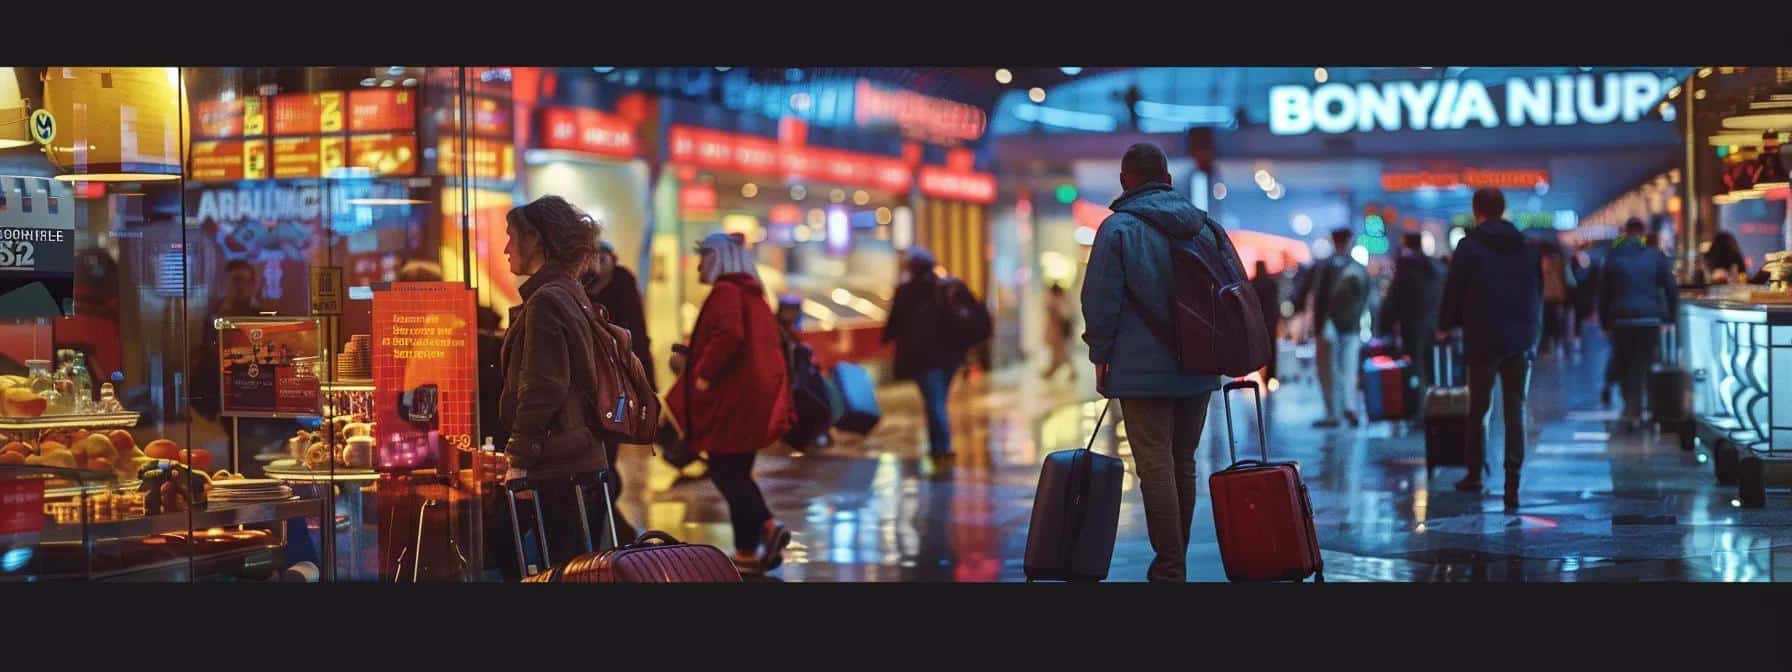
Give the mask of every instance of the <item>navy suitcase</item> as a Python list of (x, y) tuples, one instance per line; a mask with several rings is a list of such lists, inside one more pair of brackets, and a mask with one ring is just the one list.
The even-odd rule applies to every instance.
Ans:
[(1115, 545), (1125, 466), (1121, 459), (1092, 451), (1094, 441), (1100, 432), (1108, 409), (1105, 405), (1085, 449), (1059, 451), (1048, 455), (1042, 468), (1031, 515), (1023, 566), (1028, 580), (1099, 581), (1108, 576)]
[[(1456, 382), (1456, 367), (1448, 356), (1452, 349), (1451, 345), (1441, 343), (1433, 347), (1434, 369), (1445, 383), (1427, 391), (1424, 401), (1424, 431), (1426, 471), (1428, 479), (1435, 468), (1441, 466), (1458, 466), (1469, 467), (1467, 456), (1467, 444), (1469, 428), (1469, 396), (1467, 387)], [(1470, 468), (1486, 468), (1485, 463)]]
[(845, 411), (834, 425), (841, 430), (861, 434), (868, 434), (881, 420), (881, 413), (875, 394), (875, 387), (870, 375), (863, 367), (847, 362), (839, 362), (833, 368), (834, 381), (839, 390)]
[(1692, 378), (1688, 371), (1678, 366), (1678, 352), (1674, 331), (1667, 331), (1663, 336), (1662, 360), (1652, 366), (1648, 376), (1647, 399), (1652, 419), (1662, 424), (1665, 429), (1672, 429), (1691, 419), (1693, 411)]

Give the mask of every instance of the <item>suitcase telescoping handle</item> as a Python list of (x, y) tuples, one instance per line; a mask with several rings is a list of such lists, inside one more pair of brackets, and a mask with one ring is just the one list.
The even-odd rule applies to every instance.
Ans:
[(1447, 340), (1440, 340), (1433, 345), (1433, 356), (1434, 362), (1433, 375), (1440, 387), (1456, 387), (1459, 383), (1455, 380), (1452, 357), (1453, 343)]
[(1267, 444), (1267, 427), (1261, 402), (1261, 391), (1257, 382), (1250, 380), (1234, 380), (1225, 384), (1222, 390), (1222, 402), (1225, 415), (1229, 453), (1232, 464), (1238, 464), (1235, 436), (1230, 410), (1229, 392), (1239, 389), (1250, 389), (1253, 393), (1259, 430), (1259, 442), (1263, 463), (1268, 463)]
[(534, 509), (538, 546), (544, 571), (552, 566), (545, 531), (545, 526), (538, 492), (530, 481), (521, 478), (508, 481), (504, 486), (519, 572), (525, 576), (531, 575), (526, 560), (521, 526), (517, 510), (517, 494), (523, 492), (528, 492)]

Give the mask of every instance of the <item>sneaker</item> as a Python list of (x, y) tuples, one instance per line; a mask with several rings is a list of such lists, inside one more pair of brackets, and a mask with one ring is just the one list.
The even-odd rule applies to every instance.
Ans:
[(762, 541), (762, 551), (758, 560), (761, 567), (760, 573), (769, 572), (779, 567), (783, 561), (782, 553), (792, 540), (792, 536), (788, 529), (774, 520), (767, 522)]

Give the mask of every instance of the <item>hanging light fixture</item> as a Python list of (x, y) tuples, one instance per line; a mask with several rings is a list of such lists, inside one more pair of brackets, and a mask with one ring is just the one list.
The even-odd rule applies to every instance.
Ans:
[[(1708, 137), (1708, 145), (1717, 147), (1730, 146), (1755, 146), (1762, 142), (1764, 134), (1747, 131), (1721, 131)], [(1776, 139), (1784, 143), (1788, 138), (1788, 134), (1784, 131), (1775, 133)]]
[(30, 111), (28, 103), (23, 98), (18, 79), (18, 68), (12, 67), (0, 68), (0, 149), (10, 149), (34, 144), (29, 132), (28, 122)]
[(1734, 115), (1725, 118), (1722, 123), (1726, 129), (1763, 131), (1770, 130), (1792, 128), (1792, 112), (1754, 112)]
[(188, 139), (179, 118), (186, 104), (177, 68), (149, 67), (52, 67), (44, 69), (44, 108), (54, 120), (55, 133), (44, 149), (49, 159), (64, 174), (56, 175), (57, 180), (114, 182), (179, 180), (182, 169), (181, 155)]

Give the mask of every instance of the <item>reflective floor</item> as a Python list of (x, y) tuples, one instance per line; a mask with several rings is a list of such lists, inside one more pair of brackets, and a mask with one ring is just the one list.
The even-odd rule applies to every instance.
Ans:
[[(1287, 376), (1265, 400), (1272, 458), (1298, 460), (1313, 497), (1328, 581), (1475, 582), (1538, 581), (1764, 581), (1792, 577), (1792, 495), (1770, 491), (1766, 509), (1740, 509), (1734, 488), (1717, 485), (1704, 450), (1683, 453), (1673, 435), (1613, 433), (1609, 425), (1617, 412), (1600, 404), (1597, 382), (1609, 351), (1596, 332), (1585, 340), (1582, 353), (1549, 354), (1538, 360), (1530, 394), (1531, 434), (1519, 515), (1501, 513), (1501, 471), (1495, 463), (1487, 496), (1459, 493), (1449, 487), (1466, 472), (1444, 467), (1427, 479), (1420, 432), (1385, 422), (1325, 431), (1309, 427), (1321, 410), (1309, 351), (1282, 350)], [(913, 385), (896, 385), (879, 391), (885, 418), (869, 438), (836, 435), (837, 443), (797, 457), (780, 448), (762, 453), (757, 474), (773, 509), (795, 532), (785, 565), (769, 577), (781, 581), (1018, 581), (1034, 487), (1044, 454), (1081, 445), (1101, 409), (1086, 364), (1078, 383), (1041, 381), (1035, 370), (1011, 369), (955, 384), (952, 394), (956, 464), (938, 472), (924, 459), (924, 429)], [(621, 465), (628, 482), (622, 511), (685, 540), (732, 548), (725, 504), (708, 480), (679, 480), (677, 472), (643, 448), (625, 450)], [(1199, 451), (1202, 493), (1189, 552), (1190, 581), (1224, 581), (1205, 484), (1207, 475), (1228, 463), (1218, 397)], [(1142, 581), (1151, 557), (1136, 480), (1128, 476), (1110, 581)], [(1232, 404), (1240, 451), (1256, 450), (1257, 434), (1244, 392)], [(1125, 433), (1110, 416), (1096, 449), (1126, 456)], [(1498, 409), (1489, 445), (1500, 446)]]

